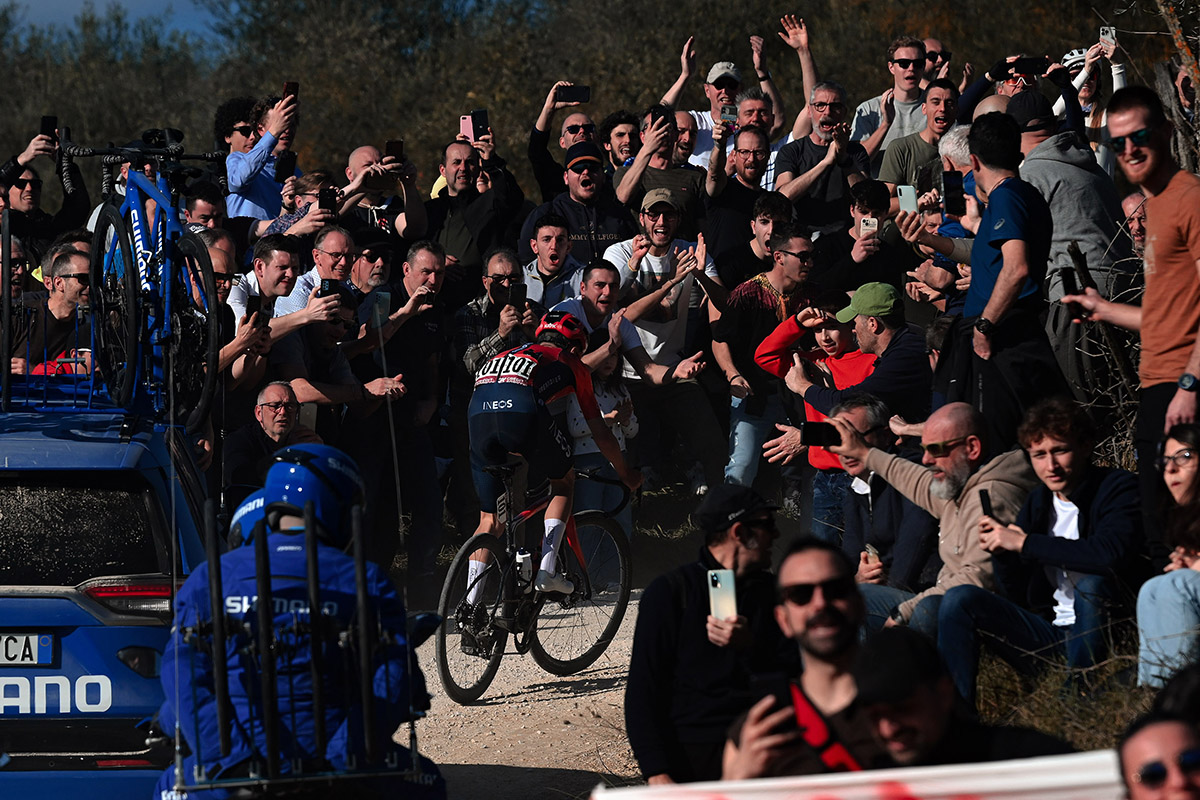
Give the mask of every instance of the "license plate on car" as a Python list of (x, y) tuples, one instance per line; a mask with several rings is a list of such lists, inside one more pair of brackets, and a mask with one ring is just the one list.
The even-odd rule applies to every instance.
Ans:
[(53, 638), (50, 634), (27, 633), (8, 633), (0, 632), (0, 666), (46, 665), (51, 663), (53, 654)]

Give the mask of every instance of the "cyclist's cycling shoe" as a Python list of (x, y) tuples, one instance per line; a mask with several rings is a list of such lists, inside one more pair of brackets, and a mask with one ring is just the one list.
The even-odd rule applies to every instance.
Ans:
[(540, 592), (553, 592), (568, 595), (572, 593), (574, 589), (574, 584), (564, 576), (559, 574), (553, 574), (546, 570), (539, 570), (535, 580), (535, 588)]

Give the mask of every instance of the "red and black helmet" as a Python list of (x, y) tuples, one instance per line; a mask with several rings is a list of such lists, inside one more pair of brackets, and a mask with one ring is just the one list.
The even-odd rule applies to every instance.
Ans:
[(569, 342), (578, 346), (581, 351), (586, 350), (588, 338), (587, 332), (583, 324), (576, 316), (564, 311), (550, 311), (542, 319), (536, 331), (535, 338), (540, 338), (543, 332), (551, 331), (559, 334)]

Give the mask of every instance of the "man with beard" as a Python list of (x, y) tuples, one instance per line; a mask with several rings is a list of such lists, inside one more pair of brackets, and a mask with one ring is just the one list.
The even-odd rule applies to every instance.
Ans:
[(613, 178), (617, 199), (631, 209), (641, 208), (646, 195), (655, 189), (667, 189), (678, 197), (684, 209), (681, 219), (681, 229), (685, 237), (694, 238), (702, 226), (705, 172), (672, 166), (672, 160), (677, 134), (674, 108), (656, 104), (642, 115), (641, 139), (642, 147), (630, 165), (617, 170)]
[(886, 756), (870, 734), (868, 720), (856, 698), (857, 691), (851, 671), (864, 612), (863, 600), (856, 588), (852, 563), (833, 545), (807, 536), (792, 542), (779, 567), (776, 621), (782, 632), (799, 646), (805, 668), (798, 679), (780, 683), (793, 701), (782, 708), (774, 693), (758, 700), (730, 730), (723, 757), (722, 780), (814, 774), (836, 770), (859, 769)]
[(547, 213), (537, 217), (532, 227), (532, 237), (529, 242), (534, 258), (524, 266), (525, 283), (527, 287), (527, 299), (543, 308), (551, 308), (566, 299), (578, 296), (581, 284), (584, 265), (571, 255), (573, 244), (566, 219), (556, 213)]
[(576, 256), (583, 264), (602, 256), (608, 247), (633, 235), (636, 231), (636, 227), (628, 209), (616, 201), (607, 186), (607, 177), (604, 171), (602, 153), (594, 143), (586, 141), (571, 146), (567, 153), (567, 166), (560, 183), (560, 188), (564, 182), (567, 189), (528, 215), (522, 227), (518, 251), (522, 261), (526, 263), (534, 257), (531, 241), (534, 237), (534, 225), (546, 215), (551, 214), (565, 219), (568, 233), (577, 250)]
[[(749, 683), (753, 674), (795, 670), (799, 666), (794, 651), (771, 618), (774, 601), (774, 583), (770, 575), (771, 545), (778, 535), (773, 514), (776, 507), (749, 488), (721, 484), (710, 491), (692, 517), (706, 536), (697, 561), (655, 578), (645, 589), (635, 630), (625, 701), (626, 732), (643, 777), (652, 785), (719, 779), (722, 749), (729, 724), (755, 699)], [(709, 613), (709, 570), (733, 571), (737, 614), (721, 620)]]
[[(559, 81), (552, 86), (530, 133), (527, 154), (544, 202), (549, 202), (561, 191), (563, 167), (550, 153), (548, 148), (551, 128), (554, 116), (558, 110), (579, 105), (576, 101), (565, 102), (558, 99), (558, 89), (575, 85), (568, 81)], [(581, 112), (570, 113), (564, 120), (558, 144), (563, 151), (568, 151), (575, 145), (585, 142), (597, 145), (597, 128), (590, 116)]]
[(734, 145), (730, 158), (733, 168), (732, 176), (727, 174), (725, 149), (726, 129), (722, 122), (717, 128), (719, 146), (713, 149), (712, 161), (708, 168), (705, 197), (708, 245), (716, 261), (720, 262), (727, 253), (748, 240), (751, 215), (757, 199), (763, 193), (760, 184), (770, 153), (769, 143), (765, 131), (755, 126), (741, 127), (734, 136)]
[[(921, 170), (927, 170), (931, 176), (934, 171), (941, 172), (941, 161), (938, 149), (938, 143), (943, 135), (955, 125), (959, 92), (952, 82), (944, 77), (931, 82), (925, 92), (921, 107), (927, 124), (920, 131), (898, 139), (890, 145), (883, 159), (879, 174), (879, 180), (885, 182), (894, 198), (897, 185), (917, 186)], [(899, 211), (898, 201), (893, 198), (891, 212)]]
[(636, 115), (622, 109), (612, 113), (602, 121), (599, 131), (599, 143), (608, 156), (604, 165), (606, 175), (611, 176), (619, 168), (627, 164), (635, 155), (639, 141), (638, 134), (639, 124)]
[(849, 141), (849, 130), (845, 123), (846, 111), (846, 92), (840, 84), (824, 80), (813, 87), (808, 108), (812, 121), (812, 133), (784, 146), (780, 151), (775, 164), (776, 175), (775, 188), (795, 204), (797, 218), (808, 231), (830, 232), (845, 229), (850, 223), (850, 187), (870, 176), (870, 160), (862, 144)]
[(922, 466), (869, 446), (849, 421), (831, 417), (830, 422), (841, 431), (841, 444), (828, 448), (834, 453), (860, 461), (911, 500), (939, 520), (939, 554), (943, 562), (936, 584), (919, 594), (884, 585), (865, 584), (862, 589), (867, 611), (868, 630), (907, 624), (936, 640), (938, 610), (945, 592), (955, 585), (971, 584), (992, 590), (994, 583), (990, 554), (984, 550), (978, 535), (978, 522), (984, 514), (983, 492), (987, 493), (994, 518), (1013, 519), (1037, 480), (1023, 451), (1009, 451), (989, 459), (984, 438), (985, 423), (982, 415), (969, 403), (949, 403), (930, 415), (922, 430)]

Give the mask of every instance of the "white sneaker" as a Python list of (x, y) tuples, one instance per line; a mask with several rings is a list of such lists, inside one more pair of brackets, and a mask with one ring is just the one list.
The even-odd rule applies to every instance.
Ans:
[(535, 579), (535, 588), (540, 592), (554, 592), (568, 595), (572, 593), (574, 589), (573, 583), (562, 575), (551, 573), (546, 570), (539, 570)]

